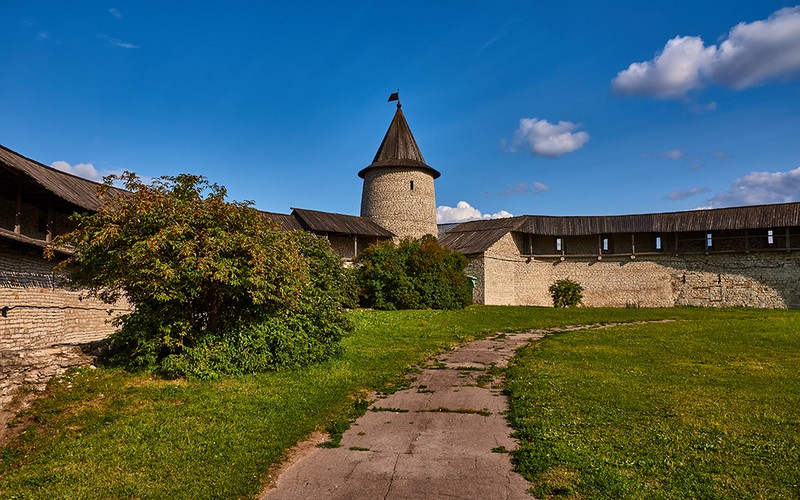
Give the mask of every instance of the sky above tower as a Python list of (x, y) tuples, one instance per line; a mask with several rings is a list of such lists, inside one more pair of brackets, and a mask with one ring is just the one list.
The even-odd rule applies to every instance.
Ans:
[(31, 1), (7, 0), (0, 8), (0, 144), (38, 161), (91, 178), (129, 169), (147, 177), (191, 172), (226, 186), (233, 200), (253, 200), (259, 209), (284, 213), (295, 207), (358, 215), (362, 180), (355, 174), (371, 162), (396, 109), (386, 98), (399, 89), (403, 110), (427, 164), (441, 172), (435, 187), (442, 220), (529, 214), (556, 215), (604, 215), (688, 210), (695, 208), (800, 201), (800, 5), (764, 0), (642, 2), (536, 1), (276, 2)]

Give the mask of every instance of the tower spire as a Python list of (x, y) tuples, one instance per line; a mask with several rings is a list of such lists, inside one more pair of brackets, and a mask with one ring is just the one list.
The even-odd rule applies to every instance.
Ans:
[(437, 170), (427, 165), (402, 111), (398, 93), (393, 93), (388, 100), (398, 100), (398, 105), (394, 117), (376, 154), (372, 163), (358, 172), (359, 177), (364, 178), (366, 171), (372, 169), (380, 167), (413, 168), (421, 169), (432, 175), (435, 180), (441, 175)]

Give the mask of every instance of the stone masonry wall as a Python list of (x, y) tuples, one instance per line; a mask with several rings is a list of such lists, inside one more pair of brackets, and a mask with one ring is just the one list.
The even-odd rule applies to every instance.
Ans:
[(637, 256), (636, 260), (629, 257), (580, 258), (566, 257), (564, 261), (557, 259), (530, 259), (520, 256), (514, 237), (510, 234), (500, 240), (483, 255), (473, 257), (470, 262), (480, 262), (486, 271), (474, 293), (475, 303), (552, 306), (548, 288), (554, 282), (565, 277), (574, 280), (584, 287), (584, 305), (592, 307), (671, 307), (677, 305), (716, 307), (730, 307), (741, 306), (775, 308), (800, 308), (800, 253), (768, 252), (682, 255)]
[(52, 274), (52, 264), (35, 254), (0, 246), (0, 309), (5, 309), (5, 316), (0, 316), (0, 409), (7, 404), (21, 384), (30, 384), (40, 387), (53, 376), (61, 373), (67, 368), (87, 361), (84, 351), (93, 343), (107, 337), (113, 330), (110, 320), (130, 309), (127, 303), (109, 305), (95, 299), (83, 298), (79, 292), (65, 289), (59, 286), (59, 279)]
[[(366, 171), (363, 185), (361, 211), (361, 216), (368, 218), (392, 232), (400, 238), (417, 238), (427, 234), (437, 235), (434, 181), (432, 175), (419, 169), (392, 167), (390, 168), (374, 168)], [(413, 190), (410, 186), (413, 181)]]

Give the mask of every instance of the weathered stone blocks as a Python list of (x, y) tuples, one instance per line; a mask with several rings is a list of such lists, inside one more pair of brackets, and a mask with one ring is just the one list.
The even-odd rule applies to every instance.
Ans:
[(476, 304), (552, 306), (548, 286), (559, 279), (569, 278), (584, 286), (584, 305), (594, 307), (670, 307), (678, 305), (722, 307), (800, 308), (800, 253), (768, 252), (675, 255), (671, 254), (639, 256), (635, 259), (625, 256), (605, 257), (601, 260), (589, 257), (531, 258), (520, 256), (517, 242), (511, 233), (503, 237), (482, 255), (471, 256), (468, 270), (479, 278), (473, 297)]
[(423, 169), (399, 167), (386, 167), (384, 168), (371, 168), (365, 171), (361, 204), (361, 216), (368, 218), (392, 232), (399, 238), (417, 238), (427, 234), (437, 235), (435, 191), (433, 175)]

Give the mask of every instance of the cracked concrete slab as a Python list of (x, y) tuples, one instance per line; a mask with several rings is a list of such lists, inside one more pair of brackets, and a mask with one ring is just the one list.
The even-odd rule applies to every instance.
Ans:
[(529, 483), (513, 470), (510, 455), (503, 450), (512, 450), (516, 445), (504, 415), (508, 405), (491, 370), (493, 366), (504, 367), (519, 347), (544, 335), (544, 330), (514, 334), (502, 334), (492, 338), (467, 343), (429, 362), (408, 389), (376, 399), (367, 413), (356, 421), (344, 435), (339, 449), (317, 448), (284, 469), (277, 479), (275, 487), (264, 492), (261, 499), (411, 499), (440, 498), (467, 499), (529, 499)]

